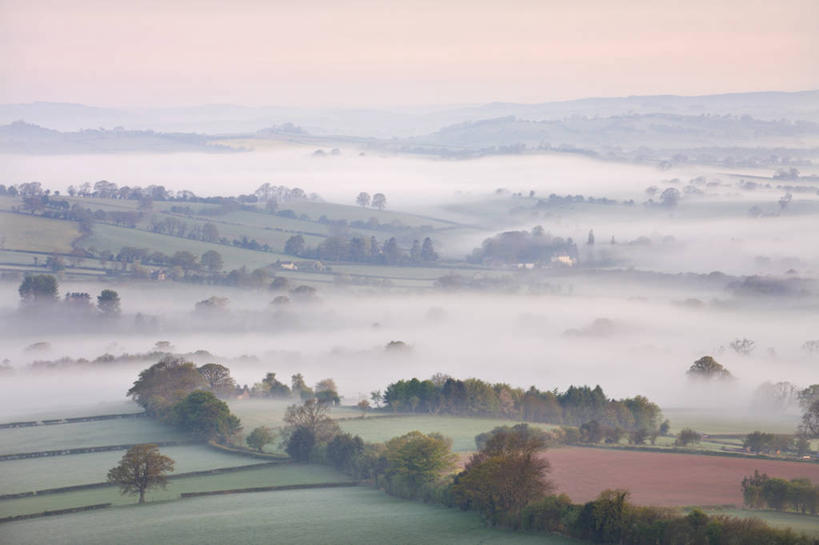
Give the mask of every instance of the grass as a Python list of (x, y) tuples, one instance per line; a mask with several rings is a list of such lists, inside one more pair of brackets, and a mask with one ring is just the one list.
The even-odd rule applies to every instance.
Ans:
[(779, 528), (789, 528), (798, 533), (803, 533), (813, 537), (819, 538), (819, 516), (789, 512), (780, 512), (768, 510), (732, 509), (727, 508), (725, 509), (706, 509), (705, 511), (711, 515), (723, 515), (741, 518), (759, 518), (771, 526)]
[(535, 544), (550, 545), (579, 543), (562, 537), (519, 533), (486, 527), (474, 513), (393, 498), (371, 489), (361, 487), (349, 489), (304, 490), (193, 498), (171, 504), (158, 504), (114, 509), (9, 523), (1, 527), (7, 542), (20, 545), (49, 543), (53, 545), (76, 543), (88, 545), (116, 543), (123, 545), (153, 543), (172, 543), (176, 545), (211, 545), (229, 543), (233, 545), (284, 543), (291, 545), (328, 543), (366, 545), (393, 543), (404, 545), (471, 545), (481, 543), (501, 545)]
[[(0, 218), (2, 225), (0, 247), (11, 249), (22, 249), (35, 251), (68, 253), (72, 251), (71, 243), (80, 236), (77, 223), (19, 214), (7, 213), (1, 213)], [(45, 261), (46, 256), (40, 256), (41, 263)]]
[(78, 405), (69, 405), (51, 409), (47, 411), (26, 412), (20, 413), (14, 413), (0, 417), (0, 423), (20, 421), (39, 421), (47, 419), (75, 418), (80, 417), (89, 417), (102, 415), (119, 414), (142, 413), (143, 409), (133, 401), (128, 400), (126, 401), (111, 401)]
[(773, 433), (793, 434), (799, 422), (798, 416), (765, 417), (764, 415), (752, 415), (713, 410), (705, 410), (678, 408), (664, 409), (663, 413), (671, 422), (670, 432), (676, 434), (683, 428), (692, 428), (701, 433), (712, 434), (747, 434), (758, 430)]
[(146, 418), (133, 418), (44, 426), (4, 429), (0, 430), (0, 454), (9, 454), (64, 449), (112, 445), (144, 443), (166, 441), (184, 440), (189, 438), (168, 426), (162, 425)]
[[(147, 502), (160, 502), (179, 499), (180, 493), (211, 491), (255, 487), (292, 485), (350, 481), (350, 478), (326, 466), (291, 464), (285, 464), (244, 471), (170, 480), (165, 490), (157, 489), (149, 491), (146, 496)], [(12, 516), (110, 502), (116, 505), (128, 505), (136, 503), (136, 498), (132, 496), (122, 496), (116, 487), (102, 488), (36, 496), (0, 501), (0, 517)]]
[[(343, 431), (356, 435), (360, 435), (366, 442), (382, 442), (415, 430), (425, 433), (437, 432), (453, 440), (453, 450), (461, 452), (472, 451), (476, 449), (474, 440), (475, 436), (499, 426), (517, 424), (511, 420), (486, 418), (463, 418), (447, 416), (402, 416), (393, 418), (387, 417), (346, 420), (339, 423)], [(529, 425), (545, 428), (553, 427), (546, 424), (529, 423)]]
[[(57, 458), (49, 457), (15, 460), (0, 462), (0, 470), (3, 474), (2, 483), (2, 493), (7, 494), (102, 482), (106, 480), (108, 470), (116, 465), (123, 455), (124, 451), (110, 451), (67, 456)], [(201, 445), (189, 445), (191, 446), (162, 447), (161, 452), (175, 460), (175, 474), (220, 468), (247, 465), (263, 462), (263, 460), (226, 453)]]

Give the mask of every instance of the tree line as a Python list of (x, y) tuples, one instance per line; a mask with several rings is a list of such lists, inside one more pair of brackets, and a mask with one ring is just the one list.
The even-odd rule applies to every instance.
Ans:
[(745, 477), (742, 482), (742, 488), (744, 504), (752, 508), (761, 508), (765, 507), (781, 511), (789, 510), (816, 515), (819, 508), (819, 485), (814, 485), (809, 479), (801, 478), (789, 480), (770, 477), (766, 474), (755, 471), (753, 476)]
[(373, 236), (369, 237), (355, 235), (351, 236), (342, 234), (327, 237), (315, 247), (308, 247), (302, 235), (291, 236), (285, 243), (284, 253), (298, 257), (336, 262), (343, 261), (361, 263), (370, 263), (392, 265), (410, 265), (431, 264), (437, 261), (439, 256), (435, 250), (433, 241), (428, 236), (421, 242), (414, 240), (408, 252), (400, 247), (396, 238), (391, 237), (382, 243)]
[(608, 398), (600, 386), (570, 386), (566, 391), (540, 390), (533, 386), (526, 390), (501, 383), (493, 384), (474, 378), (460, 380), (444, 376), (438, 376), (427, 380), (412, 379), (398, 381), (389, 385), (383, 395), (384, 405), (395, 411), (438, 414), (443, 413), (461, 416), (496, 417), (535, 422), (580, 426), (578, 440), (589, 442), (616, 442), (626, 434), (634, 441), (640, 443), (668, 429), (668, 423), (663, 421), (659, 406), (642, 396), (617, 400)]

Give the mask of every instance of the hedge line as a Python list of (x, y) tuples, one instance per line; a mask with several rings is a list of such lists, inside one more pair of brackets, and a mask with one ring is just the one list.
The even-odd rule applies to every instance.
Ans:
[[(33, 458), (91, 453), (120, 450), (127, 450), (137, 444), (125, 444), (123, 445), (113, 445), (54, 450), (0, 455), (0, 462), (4, 461)], [(156, 442), (152, 443), (160, 447), (177, 446), (182, 446), (198, 443), (195, 441), (188, 440), (186, 441), (172, 441)]]
[(331, 488), (354, 487), (360, 484), (355, 482), (338, 482), (307, 484), (293, 485), (271, 486), (211, 491), (184, 493), (179, 494), (182, 498), (217, 495), (223, 495), (260, 492), (275, 491), (282, 491), (306, 489), (318, 489)]
[(44, 511), (39, 513), (26, 514), (0, 518), (0, 523), (10, 522), (43, 517), (66, 514), (101, 509), (111, 507), (112, 503), (103, 503), (101, 504), (97, 504), (85, 506), (48, 511)]
[(4, 429), (26, 427), (32, 427), (48, 425), (54, 425), (100, 421), (127, 418), (139, 418), (147, 416), (144, 411), (139, 413), (125, 413), (79, 417), (56, 419), (49, 419), (38, 421), (24, 421), (5, 423), (0, 423), (0, 429)]

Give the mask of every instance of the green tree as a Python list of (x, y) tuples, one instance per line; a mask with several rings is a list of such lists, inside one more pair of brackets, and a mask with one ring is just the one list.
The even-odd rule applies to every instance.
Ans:
[(313, 436), (316, 442), (325, 443), (329, 441), (338, 433), (339, 429), (338, 424), (329, 417), (329, 407), (326, 403), (322, 403), (315, 399), (307, 399), (300, 405), (292, 405), (287, 408), (285, 413), (284, 420), (288, 427), (290, 433), (301, 428), (308, 430)]
[(208, 386), (194, 364), (172, 356), (167, 356), (147, 369), (143, 370), (127, 394), (150, 414), (157, 416), (163, 416), (168, 409), (191, 392)]
[(144, 503), (146, 490), (157, 487), (165, 488), (167, 482), (166, 473), (174, 471), (174, 460), (167, 456), (161, 454), (157, 445), (153, 444), (140, 444), (130, 448), (123, 457), (118, 465), (109, 471), (107, 477), (108, 482), (118, 485), (122, 494), (138, 495), (140, 504)]
[(216, 397), (212, 392), (199, 390), (188, 394), (185, 398), (174, 405), (172, 411), (174, 423), (183, 429), (192, 433), (205, 440), (214, 440), (227, 441), (241, 429), (241, 425), (239, 419), (231, 413), (227, 404)]
[(693, 443), (698, 443), (702, 440), (702, 435), (694, 430), (690, 428), (683, 428), (679, 433), (674, 443), (675, 446), (681, 446), (685, 447)]
[(385, 445), (385, 457), (387, 464), (385, 475), (393, 490), (406, 487), (410, 495), (414, 496), (422, 486), (429, 484), (437, 480), (444, 473), (450, 471), (455, 467), (456, 457), (451, 451), (452, 441), (437, 433), (426, 435), (418, 431), (413, 431), (402, 436), (389, 440)]
[(119, 315), (121, 311), (119, 294), (115, 290), (107, 289), (103, 289), (97, 299), (97, 307), (102, 314), (108, 317), (114, 317)]
[(305, 246), (305, 241), (302, 235), (295, 235), (290, 237), (289, 237), (285, 244), (284, 249), (284, 253), (290, 255), (299, 256), (304, 252)]
[(297, 426), (288, 433), (288, 437), (285, 445), (285, 449), (288, 455), (295, 460), (301, 462), (308, 462), (311, 454), (316, 443), (316, 436), (312, 430), (303, 426)]
[(264, 446), (273, 442), (275, 438), (275, 434), (270, 428), (263, 426), (259, 426), (253, 430), (246, 438), (246, 443), (252, 448), (262, 452)]
[(201, 264), (212, 274), (219, 272), (223, 266), (223, 259), (220, 253), (214, 250), (209, 250), (200, 257)]
[(327, 445), (327, 457), (331, 464), (340, 470), (348, 469), (356, 457), (364, 451), (364, 443), (360, 436), (353, 436), (348, 433), (342, 433), (335, 436)]
[(39, 275), (30, 275), (25, 277), (18, 289), (19, 294), (24, 303), (55, 302), (57, 298), (57, 279), (52, 275), (41, 274)]

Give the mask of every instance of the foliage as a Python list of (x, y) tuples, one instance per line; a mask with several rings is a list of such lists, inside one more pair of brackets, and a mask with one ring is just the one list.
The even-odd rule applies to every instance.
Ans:
[(350, 470), (355, 460), (364, 450), (364, 443), (360, 436), (353, 436), (347, 433), (342, 433), (334, 437), (327, 445), (327, 457), (329, 462), (338, 469), (343, 470)]
[(167, 356), (147, 369), (142, 371), (127, 394), (150, 414), (154, 416), (161, 416), (173, 405), (195, 390), (206, 387), (206, 382), (194, 364), (175, 357)]
[(312, 429), (305, 426), (297, 426), (288, 432), (285, 448), (288, 455), (295, 460), (301, 462), (306, 462), (310, 460), (311, 453), (316, 444), (316, 436)]
[(258, 426), (246, 437), (246, 443), (252, 448), (262, 452), (264, 446), (273, 442), (275, 435), (273, 431), (269, 428), (264, 426)]
[(411, 497), (416, 497), (423, 487), (433, 483), (445, 473), (453, 469), (455, 465), (456, 458), (451, 451), (451, 440), (436, 433), (426, 435), (416, 430), (402, 436), (389, 440), (385, 445), (384, 459), (387, 465), (384, 473), (387, 491), (396, 495)]
[(166, 473), (174, 470), (174, 461), (170, 458), (161, 454), (157, 445), (153, 444), (141, 444), (130, 448), (120, 461), (119, 465), (110, 470), (107, 477), (109, 482), (119, 485), (122, 494), (139, 495), (139, 503), (144, 503), (145, 494), (148, 489), (155, 487), (166, 487)]
[(197, 368), (200, 374), (210, 390), (219, 397), (231, 397), (235, 394), (236, 384), (230, 373), (230, 369), (220, 364), (214, 363), (210, 363)]
[(549, 469), (548, 461), (538, 454), (546, 448), (547, 440), (545, 432), (521, 423), (513, 427), (503, 426), (475, 438), (480, 450), (471, 457), (464, 469), (455, 479), (453, 486), (453, 497), (462, 508), (478, 510), (494, 525), (510, 517), (514, 521), (519, 520), (521, 511), (531, 502), (542, 500), (553, 486), (546, 476)]
[(685, 447), (693, 443), (698, 443), (702, 440), (702, 435), (694, 430), (690, 428), (683, 428), (679, 433), (677, 437), (674, 442), (675, 446), (681, 446)]
[(205, 440), (214, 440), (227, 441), (242, 429), (239, 419), (231, 413), (226, 403), (220, 400), (211, 392), (201, 390), (192, 392), (172, 407), (171, 421), (183, 429), (192, 433)]
[(716, 361), (712, 356), (703, 356), (691, 365), (686, 374), (691, 378), (706, 379), (706, 380), (717, 379), (723, 380), (733, 378), (732, 374), (723, 366)]
[(29, 275), (25, 277), (18, 289), (19, 295), (24, 303), (56, 302), (57, 294), (57, 279), (52, 275), (41, 274), (37, 275)]
[(325, 443), (329, 441), (338, 433), (339, 429), (338, 424), (330, 418), (328, 404), (320, 402), (315, 399), (307, 399), (300, 405), (292, 405), (287, 408), (284, 419), (290, 430), (294, 430), (302, 428), (311, 432), (318, 443)]
[(120, 313), (120, 299), (119, 295), (116, 291), (109, 289), (103, 289), (97, 299), (97, 307), (103, 315), (111, 317), (118, 316)]
[(781, 511), (789, 509), (803, 513), (809, 513), (814, 516), (819, 508), (819, 486), (813, 484), (807, 479), (793, 479), (789, 481), (778, 478), (773, 478), (755, 471), (753, 476), (743, 478), (742, 485), (744, 504), (752, 508), (759, 508), (766, 507)]

